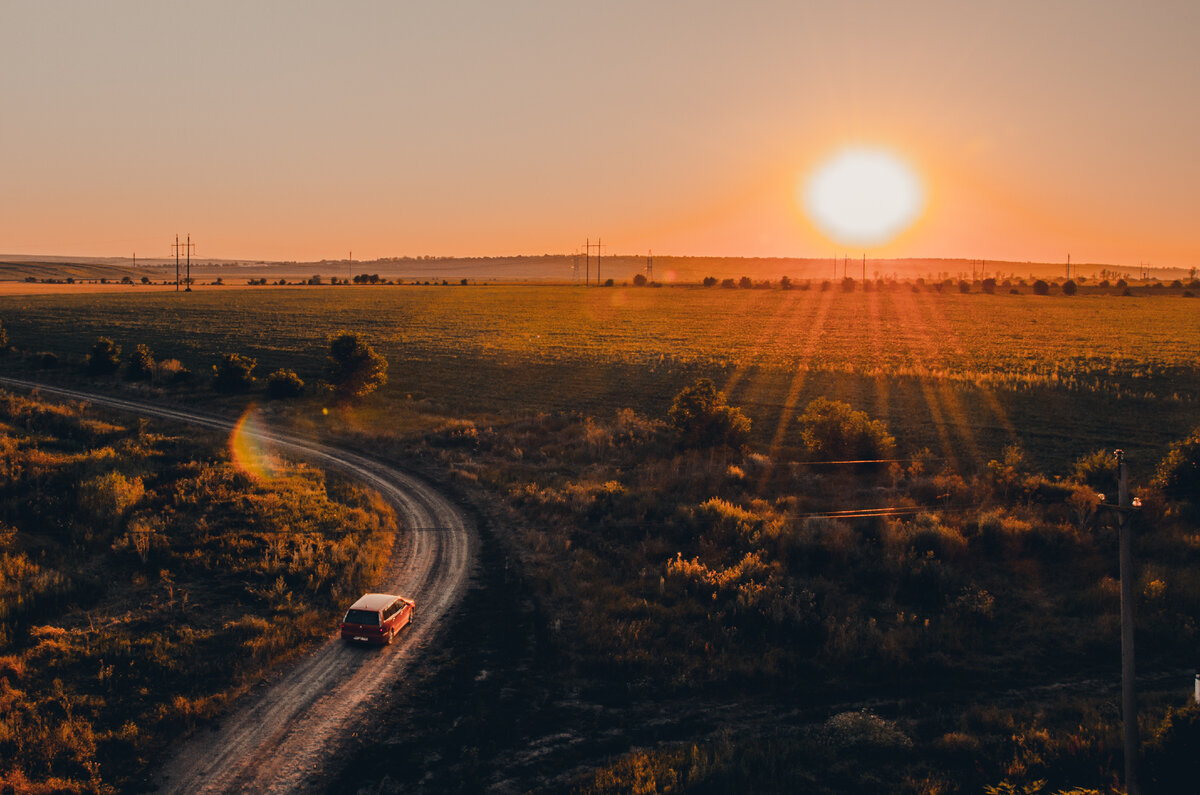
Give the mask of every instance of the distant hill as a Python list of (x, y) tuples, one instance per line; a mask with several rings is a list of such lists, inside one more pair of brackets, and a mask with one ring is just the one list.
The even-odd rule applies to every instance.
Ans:
[[(646, 271), (649, 258), (641, 255), (616, 255), (600, 258), (563, 254), (481, 257), (402, 257), (365, 261), (334, 260), (277, 262), (246, 260), (192, 260), (192, 278), (210, 280), (219, 277), (232, 284), (248, 278), (296, 279), (314, 276), (347, 278), (359, 274), (377, 274), (383, 279), (504, 281), (577, 282), (601, 280), (627, 281)], [(919, 258), (891, 259), (850, 259), (780, 258), (691, 257), (659, 255), (652, 258), (653, 280), (665, 282), (697, 282), (706, 277), (776, 280), (785, 275), (794, 280), (835, 280), (846, 276), (860, 280), (865, 270), (867, 278), (929, 279), (962, 278), (1064, 278), (1066, 263), (1039, 263), (987, 260)], [(0, 255), (0, 282), (34, 279), (119, 280), (127, 275), (137, 282), (144, 275), (157, 282), (174, 278), (175, 262), (167, 259), (138, 260), (135, 267), (132, 258), (109, 258)], [(1141, 268), (1095, 263), (1072, 264), (1072, 276), (1141, 278)], [(1181, 268), (1150, 268), (1147, 276), (1160, 279), (1183, 279), (1194, 275)]]

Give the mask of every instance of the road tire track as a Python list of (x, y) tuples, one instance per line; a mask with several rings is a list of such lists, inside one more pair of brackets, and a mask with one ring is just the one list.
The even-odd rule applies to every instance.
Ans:
[[(462, 511), (426, 483), (383, 463), (343, 449), (275, 431), (245, 431), (278, 450), (342, 472), (377, 490), (394, 508), (406, 541), (393, 556), (386, 579), (377, 590), (408, 595), (416, 600), (415, 620), (388, 648), (346, 646), (332, 631), (329, 640), (244, 701), (212, 730), (202, 729), (182, 742), (153, 778), (163, 793), (300, 792), (310, 788), (340, 746), (340, 742), (372, 703), (386, 697), (389, 687), (401, 679), (413, 658), (429, 645), (444, 617), (464, 594), (477, 549), (477, 541)], [(122, 411), (220, 431), (232, 430), (236, 420), (11, 378), (0, 378), (0, 384)]]

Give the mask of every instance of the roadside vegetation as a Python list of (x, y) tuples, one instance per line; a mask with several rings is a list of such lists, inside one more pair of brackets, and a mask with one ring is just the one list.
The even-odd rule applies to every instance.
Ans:
[(217, 447), (156, 431), (144, 422), (117, 421), (76, 407), (0, 391), (0, 790), (22, 792), (114, 792), (129, 789), (169, 742), (219, 711), (261, 677), (263, 672), (329, 634), (338, 610), (380, 577), (392, 544), (395, 517), (375, 493), (301, 464), (275, 462), (273, 479), (258, 478), (236, 468)]
[[(940, 706), (900, 708), (895, 720), (867, 714), (772, 735), (643, 750), (585, 777), (580, 791), (717, 792), (732, 788), (849, 792), (905, 777), (902, 791), (977, 792), (985, 786), (1048, 793), (1080, 786), (1108, 792), (1120, 776), (1120, 724), (1113, 699), (1068, 699), (1053, 709), (989, 705), (999, 692), (1091, 678), (1118, 680), (1120, 619), (1115, 514), (1103, 506), (1116, 498), (1112, 451), (1092, 451), (1062, 473), (1042, 473), (1017, 446), (1005, 449), (980, 472), (965, 475), (927, 449), (898, 451), (887, 426), (844, 403), (819, 398), (797, 413), (804, 445), (796, 459), (770, 458), (727, 434), (733, 408), (706, 382), (681, 391), (664, 420), (625, 410), (608, 419), (543, 415), (498, 426), (453, 422), (425, 438), (431, 456), (461, 484), (489, 494), (514, 530), (507, 539), (553, 628), (554, 643), (576, 684), (605, 703), (765, 694), (796, 706), (918, 696)], [(1133, 486), (1144, 505), (1135, 519), (1139, 536), (1139, 658), (1142, 671), (1191, 670), (1200, 626), (1200, 550), (1193, 521), (1200, 491), (1170, 491), (1199, 461), (1190, 439), (1173, 447), (1157, 472), (1150, 466)], [(1184, 704), (1191, 675), (1178, 672), (1177, 697), (1152, 700), (1143, 713), (1147, 740), (1162, 728), (1168, 706)]]

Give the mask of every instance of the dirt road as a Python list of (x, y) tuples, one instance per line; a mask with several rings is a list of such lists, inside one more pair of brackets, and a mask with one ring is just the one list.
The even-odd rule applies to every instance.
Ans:
[[(427, 645), (442, 618), (464, 593), (476, 551), (476, 542), (461, 511), (426, 484), (384, 464), (338, 448), (271, 431), (256, 432), (257, 439), (283, 452), (344, 472), (377, 490), (395, 509), (406, 541), (392, 560), (386, 582), (378, 590), (411, 595), (417, 602), (415, 621), (389, 648), (347, 647), (331, 633), (330, 640), (249, 698), (213, 730), (203, 730), (186, 740), (163, 765), (154, 780), (163, 793), (302, 792), (338, 750), (340, 740), (356, 720), (402, 676), (410, 661)], [(0, 385), (37, 390), (46, 395), (82, 401), (143, 416), (156, 417), (220, 431), (233, 429), (234, 420), (2, 377)]]

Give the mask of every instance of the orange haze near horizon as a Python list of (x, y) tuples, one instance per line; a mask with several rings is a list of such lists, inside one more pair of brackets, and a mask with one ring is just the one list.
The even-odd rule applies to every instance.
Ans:
[[(942, 2), (608, 4), (467, 2), (419, 7), (389, 3), (152, 3), (56, 4), (19, 0), (0, 8), (0, 108), (0, 254), (167, 257), (175, 234), (192, 234), (198, 258), (306, 260), (422, 255), (475, 256), (571, 252), (599, 236), (610, 253), (742, 256), (960, 257), (1186, 267), (1200, 263), (1195, 185), (1200, 184), (1200, 103), (1192, 102), (1192, 76), (1200, 73), (1200, 5), (1188, 2), (1014, 2), (999, 6)], [(796, 184), (838, 151), (855, 145), (891, 150), (918, 174), (926, 192), (923, 212), (910, 229), (866, 252), (827, 240), (795, 204)]]

